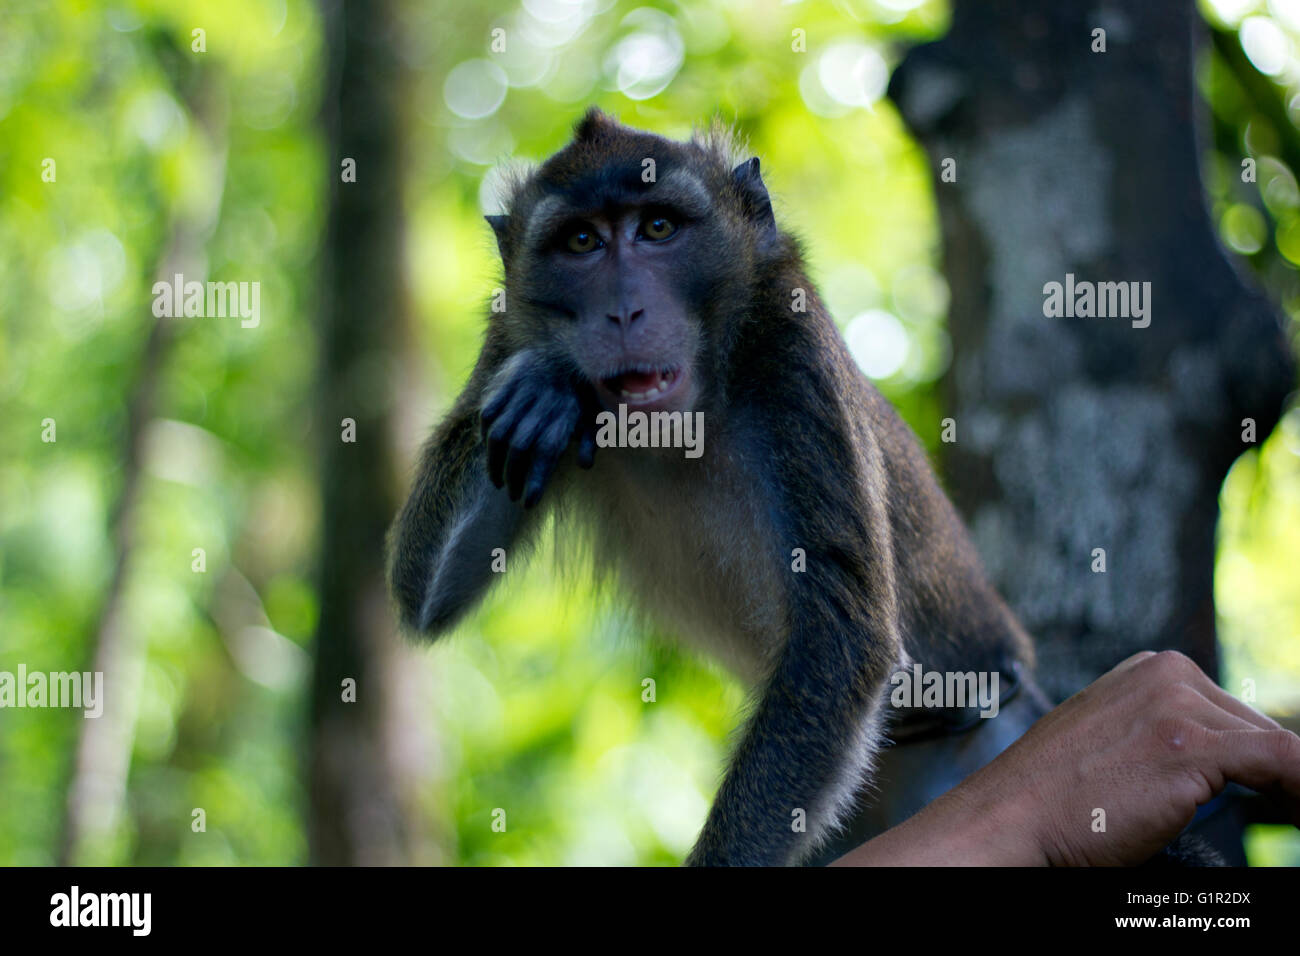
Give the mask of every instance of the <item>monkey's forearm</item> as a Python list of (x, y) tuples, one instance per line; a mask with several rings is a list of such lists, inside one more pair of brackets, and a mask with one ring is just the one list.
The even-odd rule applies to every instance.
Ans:
[(406, 624), (422, 632), (441, 633), (478, 602), (499, 570), (503, 570), (505, 553), (536, 520), (531, 510), (549, 484), (571, 439), (580, 434), (578, 461), (590, 466), (595, 447), (593, 430), (581, 426), (587, 421), (585, 405), (566, 372), (527, 349), (502, 362), (489, 347), (456, 406), (423, 452), (417, 479), (394, 531), (391, 578)]
[[(891, 532), (882, 492), (886, 478), (878, 448), (870, 441), (856, 447), (840, 421), (834, 383), (811, 373), (808, 377), (825, 399), (818, 410), (768, 403), (759, 418), (770, 426), (765, 438), (771, 450), (759, 488), (769, 500), (785, 583), (785, 640), (690, 862), (703, 865), (786, 865), (807, 856), (830, 829), (856, 789), (876, 747), (877, 712), (891, 671), (901, 653)], [(785, 558), (796, 548), (804, 552), (806, 565), (795, 571)]]
[[(834, 825), (876, 750), (880, 703), (889, 673), (901, 650), (894, 617), (893, 578), (888, 561), (864, 550), (863, 542), (887, 541), (887, 530), (845, 520), (840, 527), (841, 537), (827, 533), (818, 545), (809, 548), (807, 571), (791, 573), (787, 602), (790, 632), (689, 862), (695, 865), (787, 865), (807, 856)], [(794, 521), (795, 534), (808, 532), (801, 521)]]
[(406, 624), (422, 632), (441, 633), (477, 602), (492, 581), (493, 549), (510, 547), (517, 536), (524, 519), (524, 511), (490, 483), (474, 396), (466, 395), (425, 449), (412, 491), (392, 535), (390, 578)]
[(811, 853), (857, 785), (863, 765), (872, 753), (878, 696), (872, 690), (879, 682), (862, 674), (855, 681), (844, 662), (846, 641), (862, 639), (825, 625), (810, 624), (822, 633), (799, 635), (787, 649), (768, 686), (716, 798), (708, 820), (688, 861), (689, 865), (788, 865)]

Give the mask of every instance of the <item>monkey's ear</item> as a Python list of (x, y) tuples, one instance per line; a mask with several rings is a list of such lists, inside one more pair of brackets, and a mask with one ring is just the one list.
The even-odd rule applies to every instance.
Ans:
[(495, 234), (499, 250), (504, 259), (506, 251), (506, 239), (509, 223), (509, 215), (485, 215), (484, 218), (492, 228)]
[(743, 201), (747, 212), (769, 238), (773, 238), (778, 234), (770, 197), (760, 175), (760, 162), (756, 156), (735, 167), (732, 176), (733, 182)]
[(575, 127), (574, 136), (574, 142), (589, 142), (617, 128), (617, 121), (597, 107), (591, 106)]

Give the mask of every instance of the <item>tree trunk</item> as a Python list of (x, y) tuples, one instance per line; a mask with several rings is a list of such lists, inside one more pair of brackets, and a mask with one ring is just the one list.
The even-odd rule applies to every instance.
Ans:
[[(1276, 312), (1223, 255), (1207, 212), (1199, 169), (1193, 57), (1201, 26), (1190, 1), (1170, 0), (1093, 7), (1042, 0), (955, 0), (953, 25), (945, 40), (913, 50), (895, 74), (890, 93), (930, 156), (943, 230), (945, 266), (952, 293), (950, 328), (954, 360), (946, 384), (957, 441), (944, 446), (947, 487), (968, 521), (994, 581), (1037, 641), (1039, 682), (1054, 700), (1063, 699), (1133, 652), (1177, 648), (1217, 675), (1212, 575), (1219, 489), (1232, 461), (1273, 429), (1294, 380), (1293, 362)], [(1150, 283), (1146, 317), (1047, 317), (1045, 284), (1067, 283)], [(955, 160), (955, 182), (942, 176), (944, 160)]]
[[(1179, 649), (1217, 675), (1213, 581), (1218, 492), (1231, 462), (1251, 445), (1242, 436), (1252, 419), (1256, 443), (1273, 429), (1294, 380), (1293, 362), (1277, 314), (1223, 256), (1208, 215), (1198, 166), (1193, 61), (1199, 23), (1189, 0), (1089, 7), (1052, 0), (955, 0), (952, 26), (944, 40), (912, 50), (894, 74), (889, 93), (929, 154), (941, 220), (951, 300), (952, 365), (945, 386), (956, 440), (943, 446), (948, 490), (969, 524), (993, 581), (1037, 640), (1039, 683), (1054, 701), (1062, 700), (1126, 657), (1143, 649)], [(995, 756), (1037, 715), (1022, 697), (970, 732), (886, 749), (868, 805), (822, 861), (899, 822)], [(1045, 286), (1070, 283), (1150, 283), (1144, 315), (1120, 317), (1048, 317)], [(1242, 863), (1240, 809), (1229, 800), (1197, 827), (1232, 863)]]
[[(126, 609), (127, 588), (134, 569), (141, 495), (146, 472), (145, 451), (147, 429), (154, 418), (159, 389), (178, 334), (176, 317), (154, 318), (128, 393), (128, 413), (122, 460), (122, 478), (111, 521), (115, 558), (112, 576), (99, 615), (92, 644), (92, 673), (104, 674), (104, 710), (99, 718), (79, 722), (79, 737), (70, 779), (58, 860), (59, 865), (102, 865), (111, 862), (114, 843), (126, 812), (128, 783), (146, 652)], [(205, 247), (218, 221), (226, 182), (227, 140), (226, 93), (220, 81), (209, 71), (196, 69), (192, 76), (175, 76), (176, 88), (211, 149), (204, 203), (193, 204), (171, 218), (166, 244), (156, 265), (155, 277), (169, 282), (176, 273), (202, 282)]]
[[(330, 865), (391, 864), (423, 860), (409, 755), (410, 718), (385, 580), (384, 537), (395, 508), (386, 365), (401, 349), (406, 311), (402, 239), (400, 104), (403, 90), (398, 23), (390, 1), (324, 0), (322, 9), (330, 61), (323, 116), (330, 152), (331, 201), (319, 307), (321, 353), (317, 402), (322, 477), (321, 612), (316, 638), (311, 720), (309, 839), (311, 862)], [(356, 182), (341, 181), (341, 162), (355, 159)], [(350, 699), (344, 684), (355, 681), (355, 700)], [(354, 422), (354, 436), (347, 435), (344, 420)]]

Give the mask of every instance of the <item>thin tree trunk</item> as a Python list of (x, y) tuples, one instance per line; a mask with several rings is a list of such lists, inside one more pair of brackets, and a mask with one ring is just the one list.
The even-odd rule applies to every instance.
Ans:
[[(120, 824), (125, 800), (145, 651), (125, 616), (124, 601), (133, 565), (138, 509), (143, 478), (145, 434), (154, 412), (158, 388), (176, 334), (174, 317), (155, 318), (127, 397), (127, 419), (121, 485), (111, 521), (115, 555), (114, 567), (92, 640), (92, 671), (104, 674), (102, 716), (82, 721), (68, 791), (59, 854), (60, 865), (113, 862), (102, 852)], [(176, 273), (201, 282), (201, 253), (218, 220), (225, 181), (226, 150), (224, 92), (212, 78), (201, 72), (190, 87), (187, 106), (211, 145), (209, 183), (199, 194), (207, 198), (206, 205), (191, 204), (171, 225), (168, 241), (154, 274), (168, 283)]]
[[(311, 861), (320, 864), (390, 864), (429, 860), (416, 803), (412, 758), (420, 749), (403, 674), (385, 580), (384, 536), (396, 508), (389, 423), (392, 363), (402, 343), (406, 309), (402, 238), (400, 106), (403, 91), (399, 24), (390, 1), (324, 0), (322, 6), (330, 63), (323, 118), (330, 150), (331, 201), (319, 313), (321, 350), (318, 397), (323, 507), (319, 586), (322, 610), (316, 636), (311, 711), (309, 836)], [(342, 160), (355, 160), (356, 182), (340, 182)], [(355, 441), (344, 441), (344, 419), (355, 422)], [(355, 703), (346, 699), (345, 682), (355, 682)]]

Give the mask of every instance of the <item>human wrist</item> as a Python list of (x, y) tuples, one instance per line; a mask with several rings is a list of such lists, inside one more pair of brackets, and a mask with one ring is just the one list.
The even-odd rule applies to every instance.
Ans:
[(1031, 795), (1023, 793), (996, 796), (960, 787), (936, 800), (907, 820), (873, 839), (836, 862), (845, 865), (880, 866), (1043, 866), (1049, 863), (1040, 838), (1041, 807), (1035, 804)]
[(1042, 807), (1031, 792), (1019, 789), (987, 794), (963, 791), (961, 787), (940, 799), (952, 798), (945, 810), (949, 850), (954, 856), (954, 865), (999, 866), (1047, 866), (1049, 861), (1041, 839), (1043, 814)]

